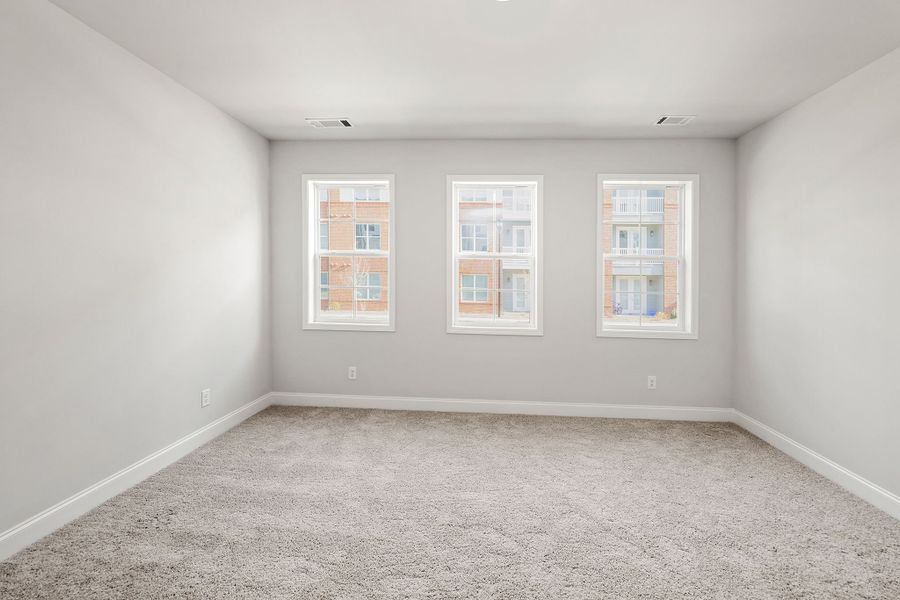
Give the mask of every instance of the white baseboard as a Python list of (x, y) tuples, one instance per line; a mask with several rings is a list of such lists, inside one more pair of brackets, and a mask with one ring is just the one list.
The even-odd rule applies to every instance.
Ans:
[(671, 406), (659, 406), (527, 401), (408, 397), (273, 392), (269, 403), (273, 405), (320, 407), (362, 408), (393, 410), (405, 410), (482, 413), (622, 418), (698, 421), (731, 422), (733, 412), (732, 408)]
[(734, 423), (830, 480), (896, 518), (900, 520), (900, 497), (855, 473), (744, 413), (734, 410), (733, 419)]
[(246, 419), (269, 406), (271, 394), (267, 394), (223, 416), (114, 474), (66, 499), (0, 534), (0, 561), (5, 559), (57, 529), (178, 460)]

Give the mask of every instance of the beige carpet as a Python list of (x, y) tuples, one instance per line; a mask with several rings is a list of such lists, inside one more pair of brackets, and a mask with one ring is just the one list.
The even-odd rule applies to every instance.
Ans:
[(900, 522), (866, 504), (735, 426), (723, 424), (290, 408), (268, 410), (0, 565), (1, 598), (253, 598), (352, 598), (647, 599), (900, 598)]

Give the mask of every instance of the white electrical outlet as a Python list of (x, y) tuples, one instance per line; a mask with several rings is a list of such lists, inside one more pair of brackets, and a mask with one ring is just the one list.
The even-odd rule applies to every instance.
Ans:
[(353, 366), (349, 366), (351, 367), (348, 367), (348, 371), (347, 375), (348, 379), (353, 380), (357, 379), (357, 367)]
[(657, 380), (656, 376), (651, 375), (647, 377), (647, 389), (651, 390), (655, 390), (657, 387)]
[(211, 389), (208, 388), (201, 391), (201, 408), (209, 406), (211, 399)]

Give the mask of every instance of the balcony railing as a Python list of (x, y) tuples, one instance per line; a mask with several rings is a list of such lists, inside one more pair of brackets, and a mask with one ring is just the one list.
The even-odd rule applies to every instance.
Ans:
[(614, 198), (614, 214), (623, 215), (652, 214), (663, 214), (663, 198)]
[(619, 256), (638, 256), (642, 255), (647, 256), (660, 256), (664, 254), (664, 248), (612, 248), (611, 254)]
[(530, 251), (530, 247), (524, 246), (511, 246), (503, 245), (502, 248), (502, 252), (506, 253), (515, 254), (528, 254)]

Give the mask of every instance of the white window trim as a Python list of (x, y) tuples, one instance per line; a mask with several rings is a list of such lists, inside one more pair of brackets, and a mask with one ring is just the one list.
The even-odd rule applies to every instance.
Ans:
[[(302, 181), (301, 231), (303, 236), (301, 270), (301, 296), (302, 328), (306, 330), (371, 331), (394, 332), (396, 321), (396, 300), (397, 296), (396, 275), (395, 179), (393, 174), (303, 174)], [(314, 183), (338, 184), (351, 182), (357, 185), (388, 184), (389, 218), (389, 244), (388, 256), (389, 272), (387, 285), (388, 289), (388, 323), (367, 323), (363, 321), (315, 321), (316, 286), (320, 285), (315, 275), (318, 271), (315, 264), (316, 250), (315, 245), (319, 244), (318, 225), (316, 229), (316, 235), (310, 235), (312, 224), (319, 222), (316, 206), (317, 199), (312, 189)], [(364, 255), (366, 251), (359, 251)]]
[[(448, 285), (447, 294), (447, 332), (456, 334), (539, 336), (543, 336), (543, 287), (542, 283), (543, 265), (543, 175), (488, 175), (468, 174), (468, 175), (447, 175), (447, 269), (446, 280)], [(512, 184), (533, 183), (536, 188), (531, 243), (534, 253), (534, 266), (531, 276), (534, 282), (534, 292), (532, 302), (533, 323), (529, 325), (514, 324), (506, 325), (474, 325), (454, 323), (454, 310), (459, 300), (458, 293), (460, 287), (455, 258), (458, 252), (460, 231), (455, 218), (457, 207), (454, 201), (454, 184), (464, 185), (473, 183), (502, 184)]]
[[(640, 338), (697, 340), (699, 334), (699, 174), (647, 174), (631, 173), (627, 174), (599, 174), (597, 182), (596, 206), (597, 216), (597, 243), (595, 275), (597, 281), (595, 305), (598, 337), (615, 338)], [(685, 201), (682, 208), (682, 220), (684, 225), (690, 225), (689, 245), (682, 230), (683, 260), (679, 276), (682, 291), (681, 306), (691, 308), (683, 311), (683, 326), (675, 331), (659, 326), (643, 326), (639, 328), (628, 328), (604, 329), (604, 301), (605, 295), (603, 271), (603, 199), (604, 183), (625, 183), (659, 185), (685, 184), (686, 188)]]

